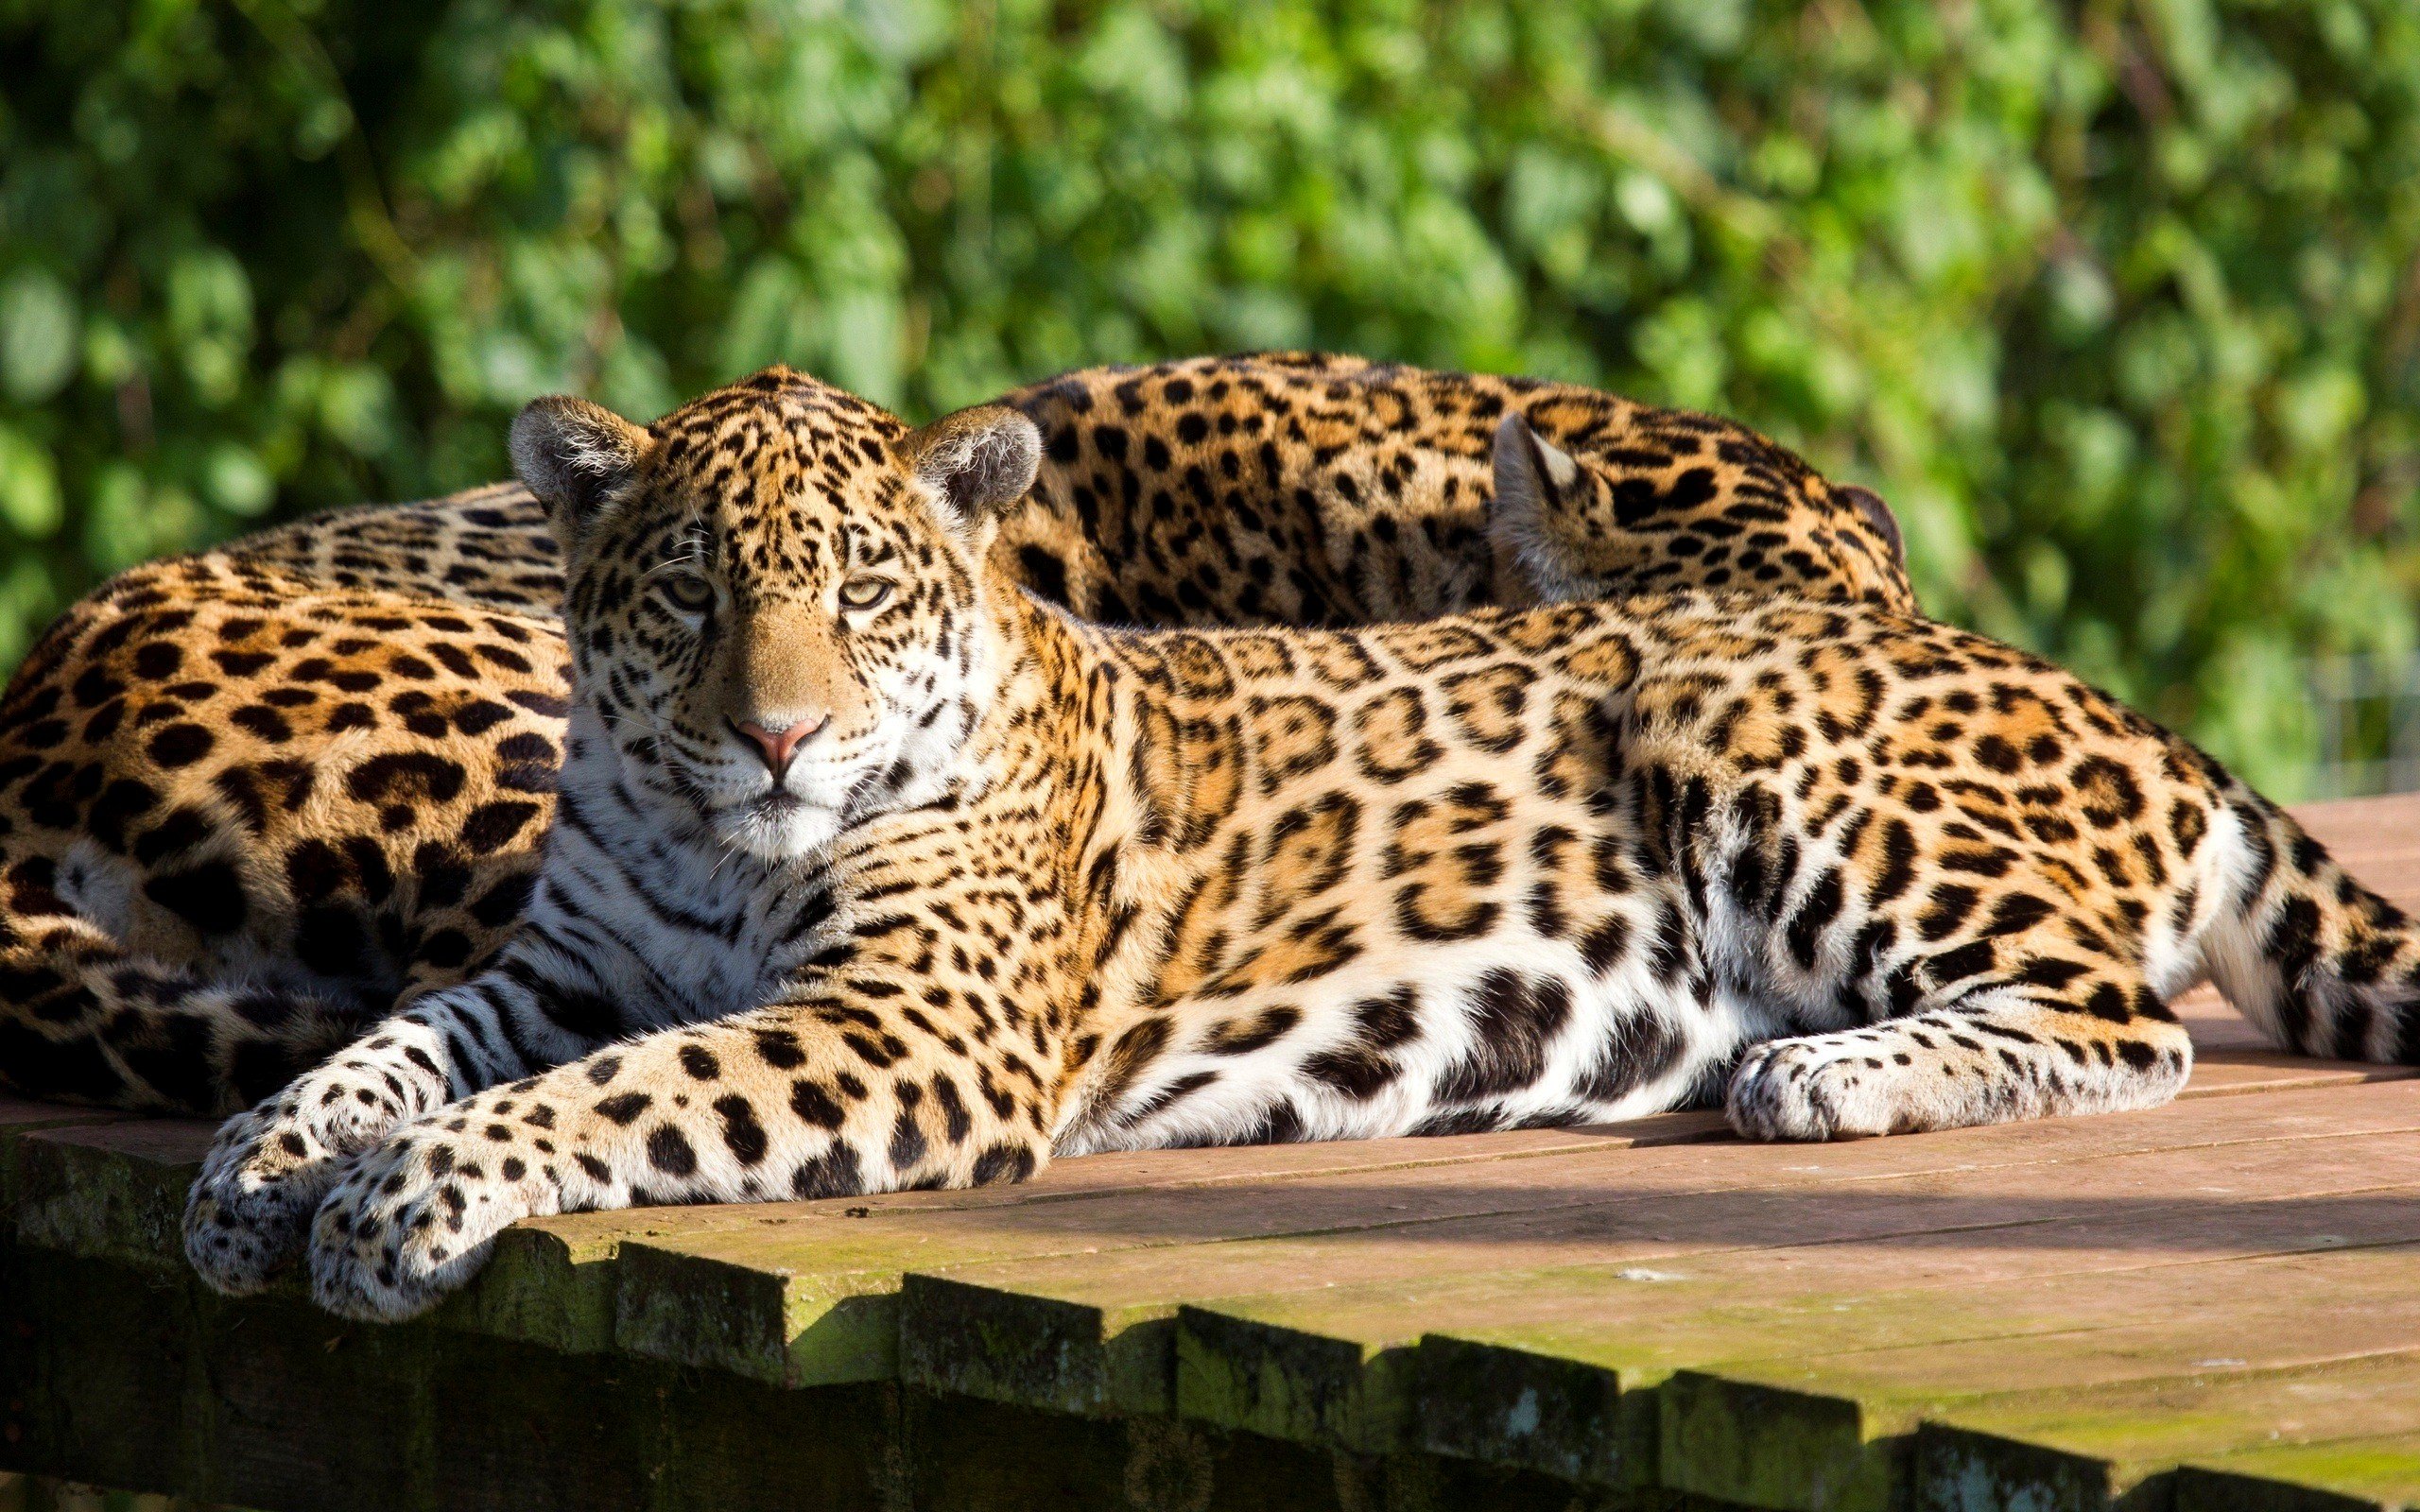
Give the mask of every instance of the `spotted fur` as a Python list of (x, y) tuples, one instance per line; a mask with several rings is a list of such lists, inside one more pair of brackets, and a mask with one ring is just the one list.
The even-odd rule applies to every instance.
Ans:
[[(659, 1202), (808, 1197), (1024, 1178), (1055, 1154), (1219, 1143), (1443, 1132), (1616, 1119), (1717, 1097), (1751, 1137), (1824, 1138), (2143, 1107), (2174, 1094), (2192, 1051), (2167, 1001), (2206, 973), (2287, 1045), (2374, 1058), (2420, 1058), (2420, 940), (2287, 818), (2201, 754), (2058, 670), (1984, 639), (1874, 605), (1691, 590), (1349, 630), (1128, 630), (1084, 623), (1021, 589), (990, 550), (1046, 441), (1019, 413), (985, 407), (918, 431), (813, 380), (773, 371), (642, 429), (579, 401), (541, 401), (514, 427), (515, 459), (568, 540), (575, 703), (555, 824), (523, 928), (476, 978), (434, 992), (223, 1130), (188, 1209), (188, 1254), (216, 1285), (242, 1291), (302, 1248), (321, 1303), (354, 1316), (408, 1316), (475, 1272), (498, 1228), (524, 1215)], [(1508, 454), (1547, 467), (1512, 423)]]
[(458, 980), (518, 918), (551, 807), (570, 683), (559, 620), (560, 555), (525, 491), (514, 487), (401, 508), (357, 510), (258, 536), (223, 551), (153, 564), (120, 576), (61, 616), (28, 654), (0, 703), (0, 1084), (34, 1095), (156, 1110), (223, 1112), (267, 1095), (416, 991)]
[[(479, 971), (517, 922), (551, 818), (568, 692), (560, 550), (535, 498), (516, 485), (425, 503), (339, 511), (123, 576), (69, 612), (43, 640), (0, 699), (0, 1082), (22, 1092), (141, 1108), (226, 1113), (257, 1102), (404, 1002)], [(1003, 524), (994, 561), (1025, 586), (1094, 617), (1164, 624), (1347, 623), (1428, 617), (1491, 602), (1529, 602), (1534, 541), (1562, 541), (1594, 593), (1675, 584), (1910, 603), (1888, 512), (1740, 427), (1563, 386), (1436, 373), (1299, 353), (1080, 371), (1008, 397), (1038, 424), (1043, 454), (1032, 493)], [(1497, 434), (1547, 456), (1568, 484), (1558, 495), (1518, 489), (1488, 515)]]
[[(1164, 626), (1274, 624), (1341, 627), (1426, 618), (1490, 605), (1533, 603), (1541, 581), (1558, 598), (1674, 589), (1741, 590), (1914, 610), (1894, 517), (1871, 490), (1829, 483), (1792, 454), (1734, 422), (1540, 380), (1441, 373), (1332, 355), (1278, 354), (1075, 372), (1006, 398), (1041, 429), (1046, 461), (1030, 501), (1004, 523), (998, 550), (1027, 585), (1091, 620)], [(1512, 494), (1497, 498), (1498, 445), (1535, 455), (1538, 472), (1519, 472)]]

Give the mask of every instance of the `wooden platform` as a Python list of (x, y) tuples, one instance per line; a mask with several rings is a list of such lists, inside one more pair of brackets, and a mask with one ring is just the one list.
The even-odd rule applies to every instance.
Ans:
[[(516, 1228), (479, 1284), (426, 1323), (391, 1331), (337, 1324), (290, 1295), (231, 1304), (199, 1289), (177, 1259), (177, 1214), (208, 1129), (17, 1104), (0, 1110), (0, 1467), (266, 1507), (1253, 1507), (1674, 1506), (1701, 1499), (1791, 1512), (2057, 1512), (2123, 1505), (2183, 1512), (2420, 1505), (2420, 1084), (2402, 1070), (2297, 1060), (2260, 1050), (2247, 1026), (2206, 995), (2189, 1005), (2204, 1054), (2187, 1096), (2162, 1111), (1821, 1146), (1748, 1146), (1695, 1113), (1613, 1128), (1080, 1159), (1019, 1189), (575, 1216)], [(2373, 885), (2420, 905), (2420, 799), (2329, 805), (2305, 817)]]

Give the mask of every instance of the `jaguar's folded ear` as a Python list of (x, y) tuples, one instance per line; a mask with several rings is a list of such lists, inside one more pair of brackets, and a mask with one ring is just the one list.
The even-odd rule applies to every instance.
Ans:
[(541, 502), (567, 544), (586, 530), (618, 493), (630, 484), (653, 443), (648, 432), (598, 404), (571, 396), (547, 396), (531, 402), (514, 418), (508, 445), (517, 475)]
[(1019, 411), (1001, 405), (980, 405), (953, 413), (914, 431), (899, 444), (903, 456), (921, 481), (931, 489), (951, 517), (950, 524), (962, 528), (988, 523), (1023, 498), (1034, 482), (1041, 455), (1040, 434), (1032, 421)]
[(1832, 491), (1855, 508), (1889, 549), (1893, 562), (1902, 568), (1906, 566), (1904, 538), (1894, 513), (1879, 494), (1861, 486), (1834, 484)]
[(1510, 504), (1514, 513), (1538, 518), (1559, 502), (1560, 496), (1578, 477), (1578, 465), (1569, 455), (1540, 438), (1523, 415), (1512, 411), (1499, 423), (1495, 436), (1493, 461), (1495, 498), (1499, 508)]
[(1532, 591), (1549, 600), (1598, 596), (1568, 537), (1574, 515), (1567, 497), (1582, 480), (1580, 465), (1568, 454), (1539, 437), (1523, 415), (1509, 412), (1496, 428), (1493, 455), (1493, 499), (1489, 511), (1489, 528), (1500, 558), (1515, 564)]

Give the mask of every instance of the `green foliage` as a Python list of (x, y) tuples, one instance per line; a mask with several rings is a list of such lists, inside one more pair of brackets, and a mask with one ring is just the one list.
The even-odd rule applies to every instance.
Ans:
[(2411, 648), (2420, 578), (2420, 11), (2404, 0), (1002, 0), (956, 8), (926, 0), (0, 0), (0, 658), (95, 575), (310, 507), (440, 490), (501, 475), (503, 421), (530, 394), (572, 387), (638, 415), (775, 358), (924, 414), (1066, 367), (1214, 349), (1311, 344), (1433, 364), (1540, 372), (1739, 416), (1885, 493), (1901, 513), (1929, 605), (2070, 663), (2290, 793), (2313, 745), (2299, 653)]

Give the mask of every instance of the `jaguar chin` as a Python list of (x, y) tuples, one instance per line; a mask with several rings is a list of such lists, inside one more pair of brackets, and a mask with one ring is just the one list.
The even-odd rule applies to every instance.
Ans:
[(739, 851), (769, 863), (792, 863), (813, 855), (829, 846), (840, 827), (837, 810), (804, 797), (785, 786), (772, 788), (718, 807), (710, 817), (713, 829), (722, 841)]

